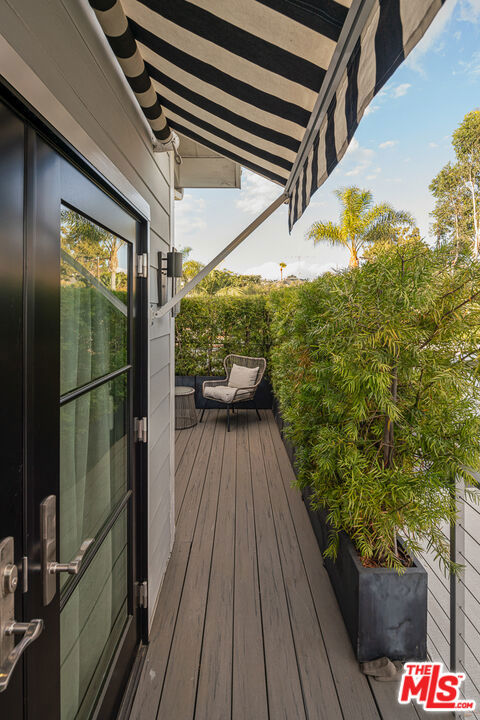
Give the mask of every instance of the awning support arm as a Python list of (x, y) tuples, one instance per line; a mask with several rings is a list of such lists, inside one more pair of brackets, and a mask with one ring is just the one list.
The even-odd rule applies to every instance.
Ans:
[(288, 201), (288, 195), (282, 192), (268, 207), (216, 256), (191, 280), (164, 305), (153, 314), (154, 319), (158, 319), (164, 316), (176, 305), (226, 257), (239, 245), (272, 214), (281, 205)]

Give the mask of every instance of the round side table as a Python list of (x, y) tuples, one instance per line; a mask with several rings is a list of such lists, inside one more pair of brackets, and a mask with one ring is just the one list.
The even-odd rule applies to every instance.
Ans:
[(175, 429), (184, 429), (192, 427), (197, 424), (197, 415), (195, 405), (195, 392), (194, 388), (186, 386), (175, 386)]

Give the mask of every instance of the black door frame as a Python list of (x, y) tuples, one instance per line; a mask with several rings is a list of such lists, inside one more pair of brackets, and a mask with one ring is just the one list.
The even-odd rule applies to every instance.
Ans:
[[(84, 175), (137, 221), (136, 254), (148, 252), (148, 219), (143, 215), (104, 177), (47, 121), (7, 83), (0, 76), (0, 100), (25, 122), (28, 143), (35, 143), (35, 134)], [(135, 341), (131, 360), (134, 370), (132, 381), (133, 417), (147, 417), (148, 409), (148, 280), (136, 276), (136, 258), (133, 257), (132, 275), (135, 285), (135, 301), (130, 313), (130, 322), (136, 324)], [(131, 518), (136, 541), (134, 564), (136, 570), (133, 583), (148, 581), (148, 526), (140, 519), (147, 517), (148, 482), (147, 478), (148, 448), (147, 443), (135, 442), (131, 450), (131, 457), (135, 467), (134, 479), (135, 487), (131, 510)], [(95, 715), (101, 718), (108, 717), (117, 705), (126, 683), (125, 673), (111, 672), (105, 684), (105, 689)], [(34, 652), (35, 642), (28, 650), (25, 657), (27, 667), (35, 668), (26, 674), (30, 681), (25, 693), (28, 698), (30, 688), (35, 692), (35, 683), (43, 681), (38, 667), (44, 667), (43, 673), (50, 671), (41, 652), (41, 642)], [(148, 642), (148, 610), (143, 607), (137, 607), (137, 637), (139, 642)], [(36, 377), (35, 386), (40, 387), (40, 396), (36, 398), (26, 398), (26, 402), (41, 402), (41, 392), (53, 392), (54, 388), (46, 385), (41, 363), (36, 363), (30, 370)], [(31, 467), (40, 462), (46, 462), (45, 471), (49, 468), (49, 458), (42, 457), (41, 443), (32, 444), (31, 440), (26, 449), (26, 459)], [(26, 511), (30, 528), (34, 527), (37, 539), (39, 508), (38, 497), (29, 499)], [(53, 281), (45, 257), (39, 261), (37, 281), (43, 282), (48, 278)], [(39, 208), (26, 208), (25, 238), (35, 238), (34, 228), (29, 228), (28, 224)], [(44, 708), (37, 707), (33, 711), (32, 718), (50, 717)], [(30, 182), (39, 169), (27, 166), (26, 184)], [(55, 603), (59, 602), (58, 592), (55, 601), (44, 609), (46, 614), (55, 612)], [(24, 298), (26, 306), (32, 300), (31, 289), (26, 288)], [(23, 596), (25, 601), (24, 619), (28, 619), (28, 593)], [(26, 334), (35, 332), (35, 326), (30, 323), (25, 329)], [(59, 359), (47, 358), (59, 366)], [(56, 397), (59, 398), (59, 387), (55, 387)], [(51, 422), (58, 422), (58, 417), (51, 417)], [(34, 313), (41, 310), (37, 303)], [(58, 286), (58, 276), (54, 279)]]
[[(24, 123), (5, 106), (0, 105), (0, 116), (0, 312), (0, 371), (2, 379), (2, 404), (0, 408), (0, 435), (2, 466), (2, 492), (0, 506), (0, 539), (12, 536), (14, 544), (14, 562), (18, 562), (20, 584), (13, 597), (15, 619), (24, 620), (22, 605), (23, 568), (21, 561), (23, 552), (24, 518), (21, 487), (23, 479), (23, 294), (23, 249), (25, 128)], [(0, 715), (14, 719), (19, 717), (19, 709), (23, 703), (23, 659), (21, 658), (6, 690), (0, 694)]]

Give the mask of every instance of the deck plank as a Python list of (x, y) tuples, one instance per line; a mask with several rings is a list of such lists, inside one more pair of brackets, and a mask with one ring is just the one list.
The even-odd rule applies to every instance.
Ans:
[(336, 688), (345, 720), (378, 720), (379, 714), (366, 677), (361, 673), (353, 652), (328, 575), (323, 565), (323, 560), (305, 507), (298, 489), (291, 487), (295, 480), (295, 476), (277, 427), (271, 413), (266, 413), (264, 417), (268, 425), (278, 460), (280, 473), (288, 503), (295, 527), (297, 540), (299, 544), (315, 604), (317, 614), (327, 650)]
[(155, 720), (160, 700), (164, 677), (178, 614), (190, 550), (190, 543), (175, 543), (167, 568), (159, 599), (158, 607), (162, 610), (156, 613), (152, 627), (149, 647), (139, 683), (139, 690), (136, 695), (129, 720)]
[(175, 466), (177, 471), (181, 461), (191, 435), (194, 428), (189, 428), (175, 431)]
[[(322, 633), (318, 619), (295, 530), (280, 476), (277, 457), (265, 413), (262, 421), (258, 426), (262, 447), (267, 480), (269, 490), (287, 597), (307, 716), (310, 720), (342, 720), (342, 714)], [(322, 703), (317, 702), (322, 697)]]
[[(452, 713), (425, 711), (421, 706), (415, 704), (414, 707), (418, 717), (421, 720), (454, 720), (454, 714)], [(468, 714), (466, 714), (466, 718), (468, 718)]]
[[(204, 423), (178, 435), (177, 476), (178, 521), (175, 541), (151, 631), (151, 637), (130, 720), (318, 720), (417, 720), (426, 716), (419, 707), (398, 705), (395, 683), (370, 682), (360, 672), (300, 493), (291, 486), (295, 477), (272, 413), (263, 411), (261, 424), (252, 411), (241, 410), (233, 417), (231, 432), (226, 432), (225, 412), (206, 411)], [(447, 720), (448, 715), (429, 713), (434, 719)]]
[(208, 479), (201, 495), (199, 510), (178, 614), (176, 630), (174, 634), (169, 662), (166, 669), (165, 680), (157, 716), (159, 720), (193, 720), (202, 640), (205, 617), (220, 482), (225, 435), (225, 423), (213, 421), (209, 417), (205, 433), (208, 438), (213, 425), (214, 429), (210, 452), (203, 457), (208, 457), (208, 464), (205, 469), (205, 475)]
[[(400, 705), (397, 700), (398, 690), (398, 682), (380, 682), (373, 679), (369, 679), (370, 686), (383, 720), (418, 720), (418, 716), (413, 704), (405, 705)], [(432, 720), (436, 716), (432, 715)]]
[[(184, 455), (185, 466), (182, 470), (188, 479), (185, 485), (185, 490), (183, 499), (179, 490), (178, 499), (181, 504), (176, 521), (176, 540), (192, 542), (194, 534), (210, 456), (214, 442), (214, 435), (219, 411), (215, 411), (208, 415), (201, 430), (191, 438), (191, 442)], [(185, 457), (188, 451), (188, 458)]]
[(232, 704), (232, 720), (245, 720), (249, 718), (268, 719), (268, 711), (263, 640), (255, 533), (247, 422), (247, 412), (241, 409), (238, 413), (236, 466), (237, 470), (236, 495), (234, 606), (234, 630)]
[(196, 704), (195, 720), (229, 720), (231, 713), (232, 678), (233, 606), (234, 584), (235, 516), (236, 450), (236, 420), (232, 420), (231, 432), (226, 433), (225, 439), (212, 562), (208, 592), (207, 607)]
[(214, 415), (208, 417), (206, 422), (199, 423), (192, 429), (189, 437), (189, 441), (183, 453), (176, 470), (175, 479), (175, 514), (177, 523), (182, 510), (187, 489), (189, 485), (193, 468), (196, 462), (198, 453), (200, 448), (208, 447), (209, 443), (209, 434), (205, 445), (204, 434), (209, 423)]
[(248, 428), (254, 508), (262, 619), (264, 638), (268, 699), (270, 720), (305, 720), (306, 716), (288, 606), (267, 483), (266, 474), (257, 423), (249, 421)]

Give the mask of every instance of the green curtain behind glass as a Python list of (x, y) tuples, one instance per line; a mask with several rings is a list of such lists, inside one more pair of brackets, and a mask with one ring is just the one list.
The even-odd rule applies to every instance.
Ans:
[[(95, 536), (126, 489), (127, 475), (126, 414), (126, 375), (122, 375), (63, 405), (61, 410), (60, 479), (60, 559), (67, 562), (75, 556), (84, 540)], [(62, 720), (86, 716), (88, 701), (77, 714), (88, 687), (92, 693), (95, 684), (91, 679), (96, 667), (102, 668), (102, 658), (112, 641), (112, 628), (119, 627), (120, 608), (125, 605), (126, 585), (125, 537), (114, 542), (115, 529), (104, 541), (96, 557), (61, 613), (61, 654)], [(65, 263), (62, 267), (61, 312), (61, 386), (63, 392), (79, 387), (124, 365), (126, 361), (127, 318), (100, 292)], [(62, 584), (66, 582), (67, 576), (62, 576)]]

